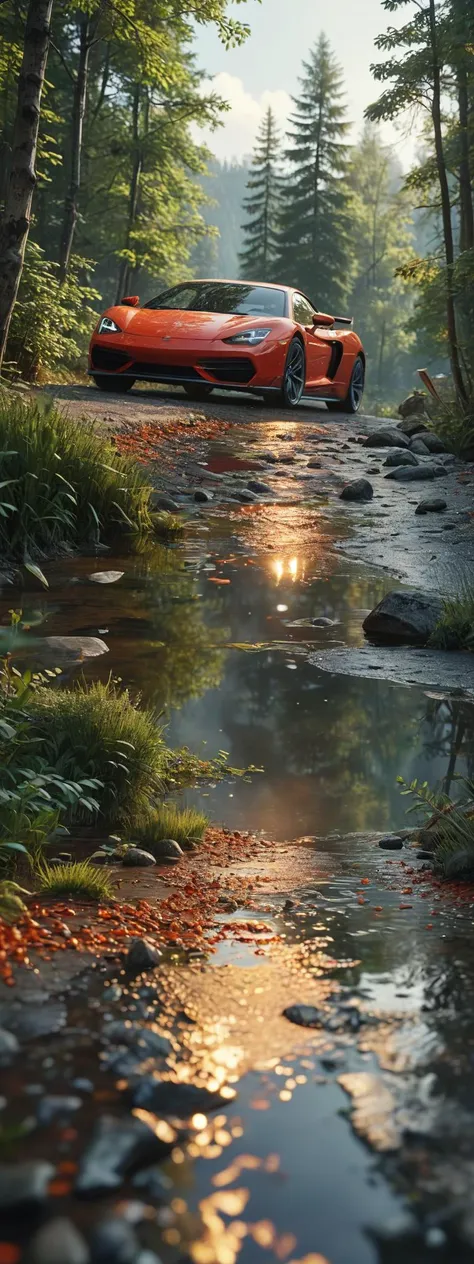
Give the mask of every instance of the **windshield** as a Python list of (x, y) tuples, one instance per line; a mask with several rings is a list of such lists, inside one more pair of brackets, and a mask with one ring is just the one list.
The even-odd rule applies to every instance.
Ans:
[(273, 289), (269, 287), (242, 283), (206, 282), (195, 281), (183, 284), (167, 290), (145, 304), (145, 308), (172, 310), (182, 310), (244, 315), (281, 317), (285, 315), (286, 305), (286, 292), (282, 289)]

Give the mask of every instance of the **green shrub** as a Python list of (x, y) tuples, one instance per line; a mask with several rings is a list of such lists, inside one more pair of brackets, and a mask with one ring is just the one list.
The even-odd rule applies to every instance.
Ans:
[[(419, 783), (417, 779), (408, 784), (400, 776), (396, 779), (402, 787), (401, 794), (413, 796), (414, 802), (409, 812), (421, 812), (424, 818), (424, 827), (429, 826), (433, 847), (433, 862), (436, 869), (446, 878), (474, 878), (474, 803), (471, 799), (455, 802), (446, 794), (431, 789), (427, 782)], [(469, 794), (472, 793), (472, 785), (468, 782), (464, 782)]]
[(38, 865), (36, 871), (42, 894), (54, 895), (87, 900), (105, 901), (113, 898), (113, 892), (108, 875), (101, 868), (95, 867), (87, 861), (83, 861), (65, 865), (43, 863)]
[(138, 824), (133, 826), (130, 836), (152, 854), (154, 854), (154, 846), (163, 839), (172, 839), (179, 843), (183, 849), (190, 849), (194, 843), (201, 841), (208, 823), (208, 818), (203, 814), (192, 808), (179, 809), (171, 804), (164, 803), (151, 810)]
[(429, 646), (443, 650), (474, 649), (474, 590), (465, 589), (458, 597), (444, 600), (443, 605), (443, 612), (429, 640)]
[[(111, 681), (107, 684), (97, 682), (89, 685), (79, 684), (67, 691), (37, 690), (31, 701), (30, 710), (45, 756), (56, 768), (60, 776), (77, 782), (100, 775), (100, 785), (95, 794), (98, 804), (97, 815), (110, 825), (127, 820), (148, 809), (150, 795), (159, 791), (166, 771), (167, 752), (155, 714), (150, 709), (140, 709), (126, 690), (119, 690)], [(70, 805), (67, 819), (78, 821), (90, 819), (90, 815), (78, 801)]]
[(45, 408), (3, 396), (0, 400), (0, 552), (2, 559), (23, 563), (43, 578), (31, 561), (97, 543), (103, 537), (126, 532), (139, 539), (154, 532), (163, 534), (176, 532), (176, 519), (166, 514), (154, 514), (151, 505), (151, 489), (140, 467), (132, 458), (118, 454), (111, 443), (95, 432), (89, 423), (71, 419), (52, 405)]
[(93, 306), (100, 298), (98, 292), (80, 280), (90, 266), (87, 260), (73, 257), (65, 284), (60, 284), (57, 264), (46, 259), (43, 250), (30, 238), (27, 244), (18, 298), (14, 310), (8, 338), (6, 372), (32, 382), (60, 368), (64, 377), (64, 369), (75, 370), (86, 367), (86, 353), (91, 331), (98, 318)]

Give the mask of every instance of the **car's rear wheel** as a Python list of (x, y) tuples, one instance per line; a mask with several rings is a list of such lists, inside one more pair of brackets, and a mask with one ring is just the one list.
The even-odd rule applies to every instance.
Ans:
[(188, 398), (195, 400), (204, 400), (212, 393), (213, 387), (203, 382), (204, 383), (184, 383), (183, 388)]
[(279, 392), (268, 398), (268, 402), (290, 408), (297, 407), (304, 393), (306, 374), (305, 354), (304, 347), (300, 338), (295, 336), (290, 344), (287, 354), (281, 388)]
[(106, 375), (94, 374), (93, 379), (99, 390), (107, 391), (117, 393), (125, 393), (129, 391), (134, 384), (135, 379), (129, 377), (125, 377), (110, 374)]
[(358, 412), (362, 402), (365, 380), (365, 367), (363, 358), (359, 354), (354, 363), (348, 390), (345, 398), (341, 400), (329, 401), (327, 406), (330, 411), (336, 411), (349, 413), (353, 414)]

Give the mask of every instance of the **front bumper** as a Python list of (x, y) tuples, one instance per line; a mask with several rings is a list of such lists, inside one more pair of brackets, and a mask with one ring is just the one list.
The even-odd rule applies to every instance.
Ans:
[(278, 388), (281, 380), (282, 345), (273, 343), (255, 353), (246, 347), (210, 346), (202, 341), (186, 347), (175, 340), (165, 340), (159, 345), (151, 341), (127, 337), (94, 335), (91, 342), (89, 356), (89, 374), (94, 374), (132, 377), (136, 380), (166, 383), (202, 383), (231, 389)]

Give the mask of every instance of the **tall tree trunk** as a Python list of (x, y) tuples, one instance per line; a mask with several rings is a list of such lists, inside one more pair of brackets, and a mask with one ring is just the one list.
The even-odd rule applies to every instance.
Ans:
[(460, 129), (460, 163), (459, 167), (460, 187), (460, 250), (469, 250), (474, 248), (474, 213), (470, 155), (469, 114), (469, 103), (467, 73), (465, 63), (459, 65), (457, 78), (459, 123)]
[(435, 0), (429, 0), (429, 16), (432, 59), (433, 91), (431, 110), (433, 124), (437, 170), (440, 190), (443, 233), (446, 264), (446, 315), (449, 351), (454, 387), (460, 403), (464, 405), (467, 401), (467, 394), (462, 375), (457, 338), (453, 283), (454, 250), (449, 189), (444, 153), (441, 112), (441, 70), (438, 51)]
[[(133, 229), (137, 215), (140, 181), (142, 166), (142, 157), (139, 134), (140, 85), (136, 84), (134, 89), (132, 115), (133, 161), (130, 185), (127, 223), (125, 239), (125, 250), (129, 250)], [(127, 293), (127, 288), (134, 269), (127, 258), (123, 258), (120, 265), (116, 297), (116, 303)]]
[(59, 281), (63, 284), (67, 276), (78, 215), (78, 201), (81, 178), (81, 166), (84, 118), (86, 108), (89, 60), (91, 44), (91, 22), (89, 17), (82, 15), (79, 24), (79, 62), (74, 86), (70, 143), (70, 156), (69, 179), (64, 205), (63, 222), (59, 252)]
[(42, 93), (49, 47), (52, 0), (29, 0), (25, 31), (23, 56), (18, 82), (18, 96), (13, 139), (11, 163), (3, 216), (0, 225), (0, 372), (3, 361), (11, 317), (17, 294), (23, 266), (24, 254), (29, 231), (33, 195), (36, 183), (36, 157)]

